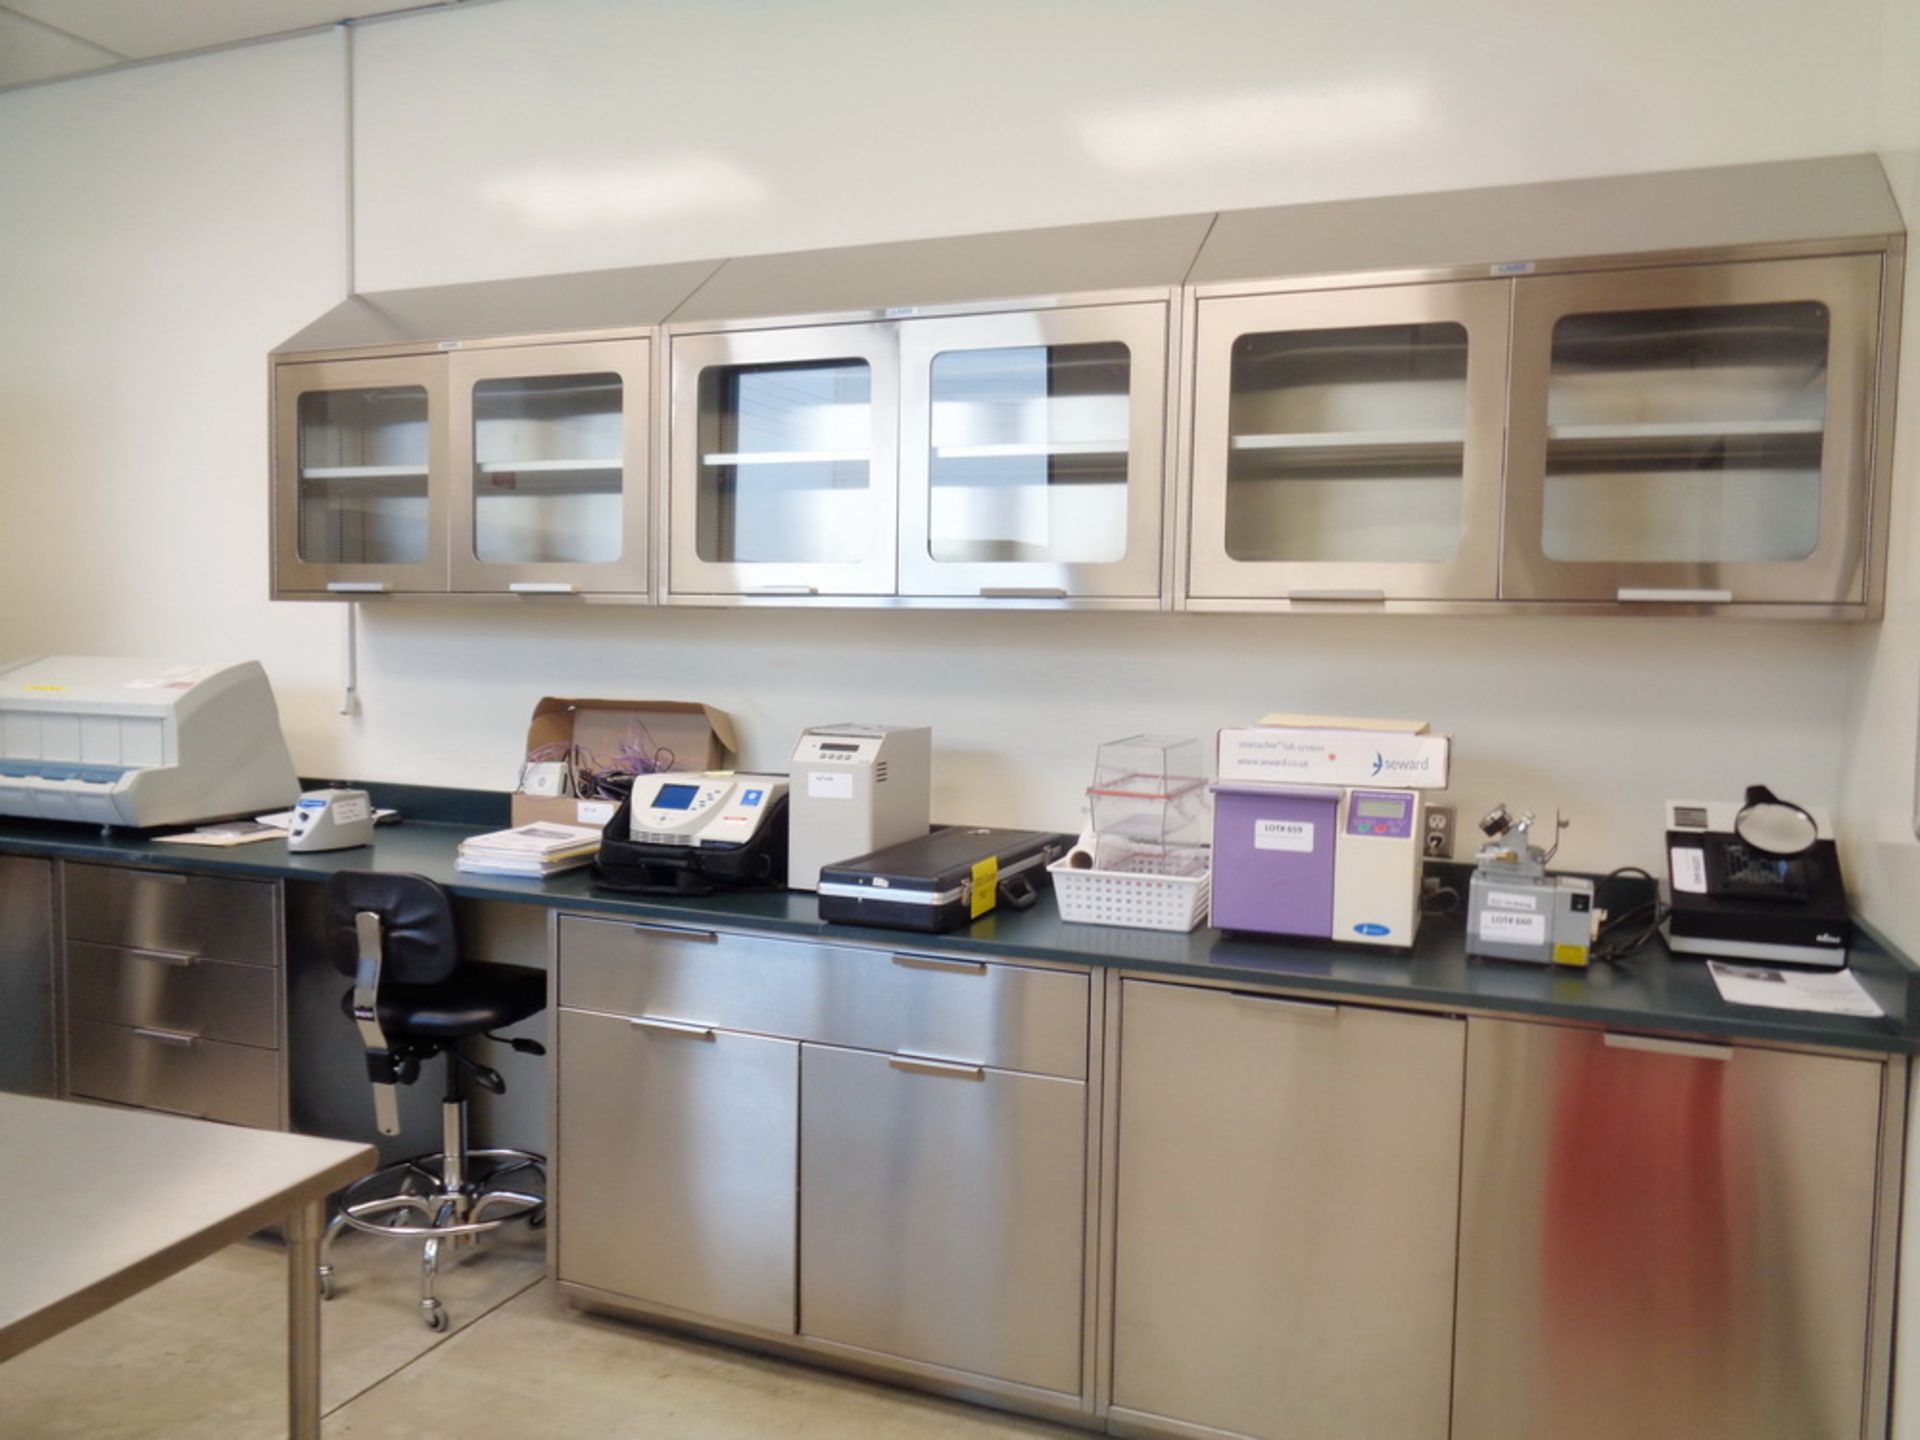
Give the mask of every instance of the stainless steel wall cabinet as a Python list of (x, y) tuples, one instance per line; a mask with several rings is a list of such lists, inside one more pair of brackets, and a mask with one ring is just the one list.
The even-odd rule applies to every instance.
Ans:
[(1130, 980), (1122, 983), (1112, 1416), (1138, 1425), (1275, 1440), (1346, 1440), (1358, 1436), (1446, 1439), (1451, 1376), (1460, 1113), (1466, 1030), (1461, 1020)]
[(1454, 611), (1541, 606), (1869, 618), (1882, 607), (1895, 350), (1902, 279), (1903, 225), (1876, 159), (1857, 156), (1221, 214), (1189, 275), (1183, 488), (1188, 526), (1183, 604), (1194, 609), (1375, 608)]
[(1877, 158), (1861, 155), (957, 237), (352, 297), (279, 349), (275, 372), (274, 595), (283, 598), (523, 594), (693, 604), (1265, 610), (1622, 611), (1855, 619), (1877, 617), (1883, 598), (1904, 226)]
[(1868, 1371), (1880, 1369), (1871, 1326), (1877, 1285), (1891, 1289), (1891, 1270), (1875, 1275), (1883, 1063), (1733, 1046), (1705, 1045), (1477, 1017), (1470, 1022), (1453, 1436), (1466, 1440), (1549, 1434), (1569, 1440), (1804, 1440), (1885, 1434), (1884, 1395), (1869, 1398)]

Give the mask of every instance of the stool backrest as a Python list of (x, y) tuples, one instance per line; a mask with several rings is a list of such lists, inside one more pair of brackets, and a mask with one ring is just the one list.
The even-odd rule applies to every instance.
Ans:
[(382, 936), (381, 984), (430, 985), (446, 980), (459, 965), (460, 948), (449, 897), (440, 886), (420, 875), (343, 870), (329, 877), (325, 889), (328, 947), (335, 968), (349, 976), (356, 974), (358, 950), (356, 915), (368, 911), (380, 916)]

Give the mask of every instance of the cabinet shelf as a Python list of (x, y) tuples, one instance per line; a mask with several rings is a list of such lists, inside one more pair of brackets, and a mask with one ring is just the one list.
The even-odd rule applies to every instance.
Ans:
[(1231, 438), (1231, 447), (1237, 451), (1457, 448), (1464, 446), (1464, 431), (1459, 429), (1409, 429), (1400, 430), (1301, 432), (1238, 434)]
[(415, 465), (386, 465), (307, 467), (300, 472), (302, 480), (374, 480), (427, 477), (428, 468), (425, 464)]
[(866, 450), (815, 450), (811, 451), (717, 452), (703, 454), (701, 463), (708, 467), (786, 466), (852, 463), (866, 463), (870, 457)]
[(477, 467), (482, 474), (575, 474), (621, 470), (624, 462), (618, 458), (603, 459), (559, 459), (483, 462)]
[(989, 444), (939, 445), (933, 447), (934, 458), (941, 460), (1007, 459), (1045, 457), (1124, 457), (1130, 452), (1125, 440), (1094, 440), (1088, 441), (1022, 442)]
[(1573, 425), (1549, 425), (1547, 435), (1550, 442), (1629, 442), (1667, 440), (1710, 441), (1726, 439), (1801, 437), (1822, 435), (1825, 421), (1817, 419), (1783, 419), (1779, 420), (1628, 423)]

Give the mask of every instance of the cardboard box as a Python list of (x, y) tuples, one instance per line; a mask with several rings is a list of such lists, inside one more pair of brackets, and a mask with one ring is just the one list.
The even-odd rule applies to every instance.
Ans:
[(1219, 732), (1216, 771), (1219, 781), (1442, 789), (1448, 784), (1450, 738), (1428, 734), (1425, 722), (1363, 721), (1307, 716), (1269, 716), (1262, 725), (1224, 728)]
[[(697, 703), (676, 701), (545, 698), (535, 706), (527, 736), (525, 755), (574, 747), (586, 763), (612, 764), (624, 744), (638, 745), (665, 770), (697, 771), (727, 767), (738, 746), (729, 717), (720, 710)], [(541, 821), (604, 826), (618, 806), (610, 800), (513, 794), (510, 815), (514, 826)]]

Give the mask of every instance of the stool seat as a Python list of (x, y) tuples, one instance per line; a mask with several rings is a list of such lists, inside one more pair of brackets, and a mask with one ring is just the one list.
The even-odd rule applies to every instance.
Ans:
[[(467, 960), (446, 979), (431, 985), (382, 984), (375, 1002), (381, 1029), (390, 1036), (421, 1040), (452, 1040), (511, 1025), (538, 1013), (546, 1008), (546, 972), (535, 968)], [(342, 995), (341, 1009), (352, 1018), (352, 987)]]

